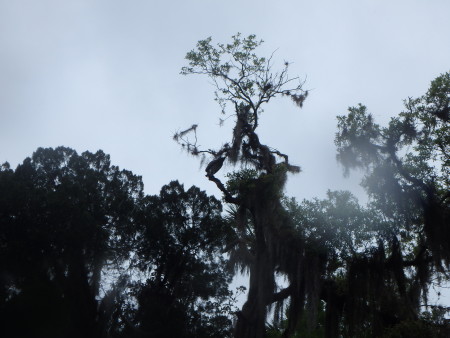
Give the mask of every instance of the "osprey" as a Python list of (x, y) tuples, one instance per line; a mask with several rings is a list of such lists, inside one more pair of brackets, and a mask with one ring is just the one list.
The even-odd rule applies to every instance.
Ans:
[(220, 157), (211, 161), (207, 166), (205, 170), (207, 174), (206, 176), (210, 177), (212, 176), (220, 170), (222, 166), (225, 159), (225, 157)]

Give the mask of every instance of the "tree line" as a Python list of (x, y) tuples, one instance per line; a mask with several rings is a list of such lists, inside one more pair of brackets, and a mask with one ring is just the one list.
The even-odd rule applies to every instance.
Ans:
[[(197, 125), (176, 133), (173, 138), (190, 154), (207, 161), (206, 177), (217, 186), (222, 202), (195, 187), (187, 189), (176, 180), (162, 187), (159, 195), (145, 195), (141, 177), (111, 164), (109, 156), (100, 151), (79, 153), (66, 147), (39, 149), (15, 169), (3, 163), (0, 173), (0, 334), (5, 337), (385, 337), (446, 337), (449, 333), (446, 306), (430, 305), (428, 297), (433, 286), (447, 281), (450, 259), (450, 196), (449, 187), (450, 139), (450, 73), (444, 73), (431, 82), (430, 88), (422, 97), (405, 99), (405, 110), (391, 119), (387, 126), (379, 126), (363, 104), (350, 108), (346, 115), (338, 116), (336, 140), (337, 156), (348, 175), (353, 168), (366, 172), (362, 184), (369, 196), (369, 202), (364, 206), (348, 191), (328, 191), (326, 199), (298, 201), (283, 194), (288, 175), (300, 173), (300, 167), (289, 162), (288, 155), (263, 143), (257, 134), (262, 107), (276, 97), (285, 97), (301, 108), (308, 95), (300, 78), (290, 77), (288, 61), (278, 72), (273, 70), (273, 57), (259, 57), (255, 52), (262, 42), (253, 35), (244, 38), (237, 33), (230, 43), (213, 45), (211, 38), (199, 41), (196, 48), (187, 54), (188, 65), (182, 69), (182, 74), (201, 74), (211, 78), (223, 118), (233, 117), (234, 125), (230, 139), (217, 149), (202, 149), (197, 144)], [(230, 290), (231, 279), (240, 272), (250, 277), (246, 301), (239, 310), (236, 305), (236, 291)], [(221, 176), (223, 162), (234, 166), (235, 170)]]

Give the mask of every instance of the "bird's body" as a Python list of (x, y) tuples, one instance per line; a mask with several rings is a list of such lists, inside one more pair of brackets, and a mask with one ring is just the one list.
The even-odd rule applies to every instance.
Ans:
[(220, 170), (222, 166), (225, 159), (225, 157), (220, 157), (211, 161), (207, 166), (205, 170), (206, 172), (206, 176), (212, 176)]

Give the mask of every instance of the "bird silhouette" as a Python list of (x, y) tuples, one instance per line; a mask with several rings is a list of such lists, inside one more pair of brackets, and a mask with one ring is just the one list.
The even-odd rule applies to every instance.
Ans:
[(205, 170), (207, 174), (205, 175), (209, 177), (212, 176), (220, 170), (222, 166), (225, 159), (225, 157), (220, 157), (211, 161), (207, 166)]

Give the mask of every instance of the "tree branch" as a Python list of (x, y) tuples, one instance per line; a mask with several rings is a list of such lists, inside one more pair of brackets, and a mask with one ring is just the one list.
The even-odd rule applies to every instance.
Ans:
[(290, 287), (285, 288), (280, 291), (276, 293), (272, 294), (271, 298), (268, 300), (267, 305), (283, 300), (290, 296), (291, 296), (292, 288), (292, 286), (288, 286)]
[(227, 203), (231, 203), (237, 205), (241, 204), (240, 203), (239, 199), (235, 197), (232, 196), (228, 191), (223, 184), (219, 179), (212, 175), (206, 175), (210, 181), (214, 182), (219, 189), (221, 190), (224, 195), (224, 198)]

